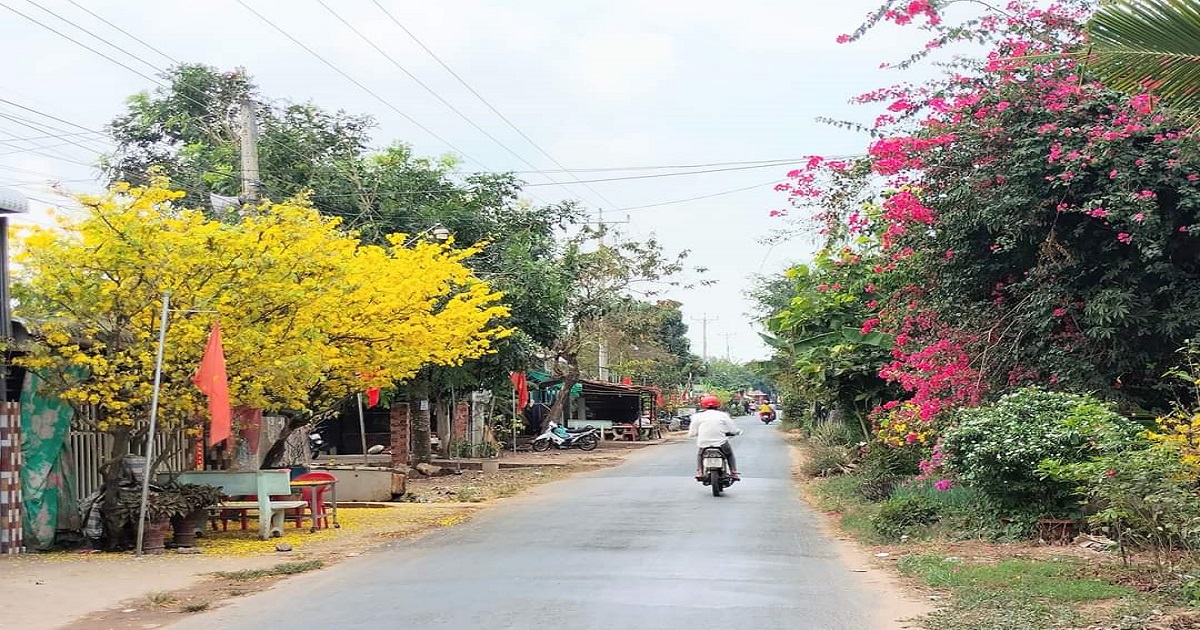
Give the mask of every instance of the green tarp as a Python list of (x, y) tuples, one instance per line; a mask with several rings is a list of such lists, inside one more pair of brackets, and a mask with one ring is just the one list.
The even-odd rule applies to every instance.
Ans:
[(43, 550), (52, 547), (62, 516), (70, 522), (75, 514), (73, 493), (69, 491), (67, 468), (69, 464), (66, 441), (73, 413), (72, 408), (58, 399), (38, 396), (41, 380), (30, 372), (26, 377), (21, 394), (21, 445), (24, 462), (22, 474), (23, 528), (26, 547)]

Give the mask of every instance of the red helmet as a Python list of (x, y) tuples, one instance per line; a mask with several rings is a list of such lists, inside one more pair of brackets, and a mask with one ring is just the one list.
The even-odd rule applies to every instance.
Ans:
[(717, 396), (709, 394), (702, 397), (700, 401), (700, 406), (705, 409), (719, 409), (721, 405), (721, 401)]

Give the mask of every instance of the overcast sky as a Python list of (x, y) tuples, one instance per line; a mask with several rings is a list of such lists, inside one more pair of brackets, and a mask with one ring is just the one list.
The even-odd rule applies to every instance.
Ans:
[[(873, 33), (864, 43), (836, 45), (836, 35), (852, 31), (877, 0), (638, 1), (450, 0), (423, 2), (380, 0), (393, 16), (538, 145), (569, 170), (796, 159), (810, 154), (839, 155), (862, 151), (864, 137), (816, 122), (818, 116), (870, 120), (875, 113), (846, 103), (847, 98), (902, 78), (878, 68), (881, 61), (898, 60), (920, 46), (916, 33), (892, 28)], [(151, 77), (174, 61), (199, 62), (225, 69), (245, 67), (266, 95), (370, 114), (378, 120), (377, 145), (401, 139), (423, 154), (459, 153), (465, 170), (542, 171), (559, 168), (481, 103), (369, 0), (326, 0), (327, 4), (397, 62), (513, 152), (506, 150), (436, 99), (315, 0), (244, 0), (250, 7), (379, 96), (370, 95), (233, 0), (194, 2), (117, 0), (0, 0), (0, 98), (60, 119), (47, 119), (0, 101), (0, 185), (16, 186), (39, 200), (54, 200), (47, 179), (76, 190), (94, 190), (94, 170), (86, 166), (106, 144), (96, 135), (15, 140), (49, 135), (7, 117), (31, 118), (60, 129), (99, 129), (119, 111), (127, 95), (156, 87)], [(767, 354), (746, 314), (751, 306), (742, 294), (750, 275), (777, 271), (810, 255), (812, 244), (802, 241), (767, 249), (756, 240), (780, 226), (768, 213), (786, 202), (772, 187), (793, 165), (646, 179), (527, 189), (536, 203), (574, 197), (609, 220), (629, 220), (622, 228), (634, 236), (657, 235), (671, 250), (692, 249), (692, 263), (708, 267), (716, 286), (674, 293), (689, 318), (717, 318), (708, 325), (709, 355), (725, 356), (727, 337), (734, 360), (761, 358)], [(578, 172), (580, 180), (667, 173), (677, 170)], [(527, 182), (573, 181), (568, 173), (523, 173)], [(689, 320), (695, 352), (701, 351), (701, 324)], [(102, 37), (97, 40), (58, 18), (62, 17)], [(56, 30), (57, 34), (14, 13), (10, 7)]]

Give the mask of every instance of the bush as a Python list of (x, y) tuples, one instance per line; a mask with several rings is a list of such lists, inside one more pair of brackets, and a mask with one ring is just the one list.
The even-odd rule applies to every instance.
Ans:
[(919, 494), (905, 496), (894, 496), (883, 504), (878, 512), (872, 519), (872, 523), (877, 533), (882, 537), (889, 540), (897, 540), (906, 535), (913, 535), (916, 531), (934, 524), (940, 519), (939, 506), (933, 498)]
[(891, 498), (900, 484), (904, 481), (904, 477), (894, 476), (885, 476), (883, 477), (869, 477), (858, 486), (856, 493), (862, 498), (868, 501), (875, 502), (885, 501)]
[(1088, 396), (1044, 391), (1036, 388), (1027, 388), (1008, 394), (992, 405), (959, 411), (952, 426), (942, 435), (946, 466), (968, 485), (978, 490), (1004, 508), (1035, 512), (1040, 516), (1068, 516), (1078, 512), (1073, 483), (1049, 477), (1038, 468), (1049, 459), (1064, 464), (1084, 462), (1094, 457), (1126, 450), (1137, 444), (1139, 427), (1114, 412), (1108, 405)]
[(812, 426), (809, 432), (810, 440), (817, 444), (827, 446), (853, 446), (862, 442), (862, 436), (857, 430), (841, 422), (823, 422)]
[(1173, 448), (1157, 446), (1151, 448), (1100, 457), (1088, 462), (1064, 465), (1057, 462), (1048, 462), (1043, 468), (1049, 475), (1078, 483), (1079, 492), (1098, 510), (1088, 518), (1089, 523), (1103, 529), (1124, 547), (1148, 548), (1168, 561), (1177, 550), (1196, 550), (1200, 545), (1200, 487), (1197, 481), (1195, 469), (1181, 460), (1181, 454)]
[(808, 451), (807, 456), (802, 465), (802, 472), (807, 475), (821, 477), (841, 474), (850, 470), (852, 462), (851, 451), (845, 447), (838, 445), (833, 446), (815, 445)]
[(875, 477), (893, 477), (898, 476), (909, 477), (917, 475), (920, 471), (918, 465), (924, 454), (924, 448), (916, 446), (892, 447), (876, 441), (869, 446), (861, 464), (861, 469), (864, 475)]

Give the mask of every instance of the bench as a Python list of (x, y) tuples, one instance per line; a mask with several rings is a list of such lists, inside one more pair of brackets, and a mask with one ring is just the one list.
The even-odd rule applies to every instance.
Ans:
[(259, 539), (266, 540), (273, 536), (282, 536), (286, 509), (304, 508), (308, 504), (301, 500), (271, 500), (272, 495), (291, 495), (290, 474), (289, 470), (260, 470), (256, 471), (191, 471), (180, 473), (176, 478), (179, 483), (202, 484), (220, 487), (226, 496), (253, 495), (258, 499), (254, 501), (224, 501), (215, 508), (220, 510), (259, 511)]

